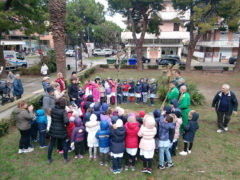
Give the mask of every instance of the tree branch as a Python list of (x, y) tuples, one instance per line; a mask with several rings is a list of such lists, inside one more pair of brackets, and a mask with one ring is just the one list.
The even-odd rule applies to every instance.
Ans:
[(132, 31), (132, 35), (136, 45), (137, 48), (138, 46), (138, 42), (136, 34), (136, 31), (135, 22), (134, 22), (132, 14), (134, 13), (134, 10), (130, 10), (129, 8), (129, 17), (131, 24)]

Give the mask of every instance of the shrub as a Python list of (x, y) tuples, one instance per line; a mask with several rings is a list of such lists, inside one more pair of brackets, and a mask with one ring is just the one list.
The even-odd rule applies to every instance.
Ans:
[(23, 75), (41, 75), (41, 66), (39, 65), (35, 65), (29, 68), (22, 68), (18, 69), (20, 70), (20, 74)]
[(16, 124), (16, 117), (14, 112), (12, 112), (10, 118), (10, 124), (11, 126), (15, 126)]
[(43, 107), (41, 106), (43, 105), (39, 104), (39, 100), (43, 97), (43, 95), (39, 95), (41, 96), (38, 96), (35, 98), (27, 102), (28, 105), (33, 105), (35, 110), (40, 109)]
[[(135, 65), (127, 65), (123, 64), (119, 67), (122, 69), (137, 69), (137, 66)], [(118, 66), (120, 65), (115, 65), (115, 68), (118, 69)]]
[(7, 133), (8, 133), (10, 125), (9, 121), (5, 119), (2, 119), (0, 122), (0, 137), (1, 137)]
[(229, 67), (223, 67), (224, 72), (225, 71), (228, 71), (229, 69)]
[(109, 68), (109, 65), (107, 64), (102, 64), (101, 63), (100, 68)]
[(158, 69), (158, 65), (148, 65), (148, 67), (147, 65), (148, 69), (154, 69), (154, 70)]
[(181, 70), (185, 70), (185, 65), (180, 65), (179, 68)]
[(194, 66), (194, 69), (197, 70), (203, 70), (203, 66)]
[(164, 100), (167, 94), (169, 88), (168, 81), (168, 77), (166, 76), (166, 72), (162, 72), (162, 73), (158, 79), (157, 81), (158, 85), (158, 88), (157, 93), (161, 101), (165, 101)]

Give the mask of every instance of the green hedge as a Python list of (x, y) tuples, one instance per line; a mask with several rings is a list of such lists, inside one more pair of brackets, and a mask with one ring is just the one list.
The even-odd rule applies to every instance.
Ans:
[(35, 65), (29, 68), (20, 68), (19, 70), (21, 75), (41, 75), (41, 66), (39, 65)]
[(98, 67), (103, 68), (109, 68), (109, 65), (107, 64), (102, 64)]
[(158, 69), (158, 65), (147, 65), (148, 69), (154, 69), (154, 70)]
[(0, 137), (1, 137), (9, 132), (10, 123), (9, 120), (5, 119), (2, 119), (0, 122)]
[(203, 66), (194, 66), (194, 69), (197, 70), (203, 70)]

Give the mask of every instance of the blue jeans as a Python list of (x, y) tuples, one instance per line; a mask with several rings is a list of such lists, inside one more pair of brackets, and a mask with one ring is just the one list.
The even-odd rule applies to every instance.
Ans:
[[(48, 159), (51, 160), (52, 158), (52, 154), (53, 148), (57, 139), (58, 138), (51, 137), (50, 144), (48, 150)], [(58, 139), (58, 141), (62, 144), (64, 152), (64, 159), (66, 159), (67, 161), (68, 157), (68, 150), (67, 146), (66, 139)]]
[(45, 139), (46, 131), (39, 131), (39, 141), (40, 147), (47, 145), (45, 143)]
[(164, 165), (164, 152), (166, 154), (167, 160), (168, 163), (172, 163), (172, 161), (171, 156), (169, 151), (169, 147), (159, 147), (159, 165), (162, 166)]
[(115, 170), (121, 169), (122, 165), (122, 157), (120, 158), (113, 158), (112, 156), (112, 169)]
[(117, 103), (120, 104), (122, 103), (122, 96), (118, 94), (117, 97)]

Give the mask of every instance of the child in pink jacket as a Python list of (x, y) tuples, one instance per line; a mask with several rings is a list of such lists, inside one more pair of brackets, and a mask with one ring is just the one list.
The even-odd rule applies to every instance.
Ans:
[(176, 120), (175, 124), (176, 122), (175, 131), (173, 142), (173, 144), (171, 150), (171, 154), (172, 156), (176, 156), (176, 148), (178, 144), (178, 140), (180, 135), (180, 127), (182, 123), (181, 111), (179, 110), (175, 110), (174, 113), (176, 116)]
[(154, 154), (155, 146), (155, 142), (154, 138), (157, 132), (157, 130), (155, 126), (155, 121), (153, 117), (149, 115), (146, 115), (143, 120), (143, 124), (140, 129), (137, 136), (142, 137), (139, 145), (140, 151), (140, 156), (143, 156), (143, 167), (142, 172), (146, 173), (151, 174), (152, 170), (152, 163)]

